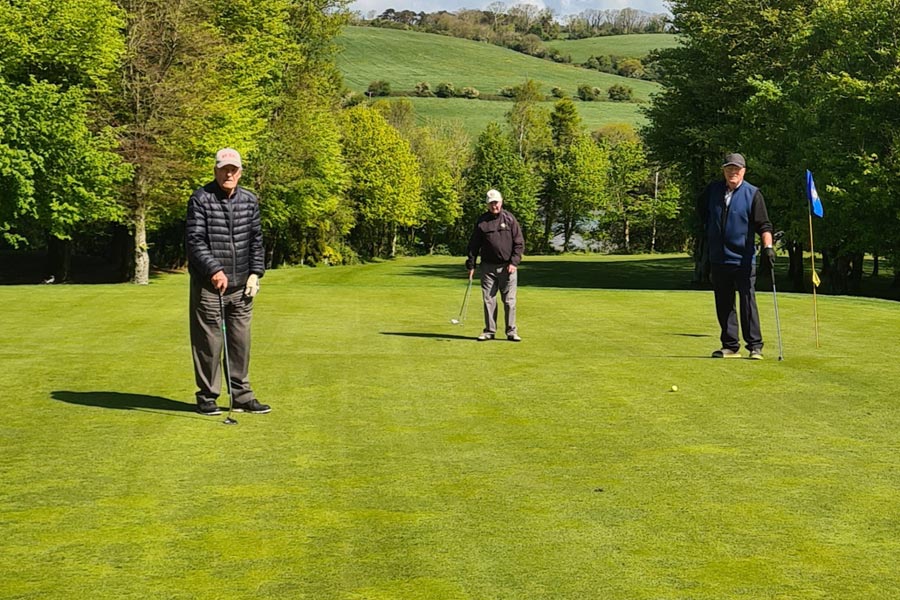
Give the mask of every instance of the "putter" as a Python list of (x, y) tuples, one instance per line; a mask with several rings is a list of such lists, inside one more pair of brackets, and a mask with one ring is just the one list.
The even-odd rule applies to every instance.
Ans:
[(227, 415), (222, 424), (232, 425), (237, 424), (237, 420), (232, 418), (233, 404), (233, 397), (230, 380), (230, 375), (228, 355), (228, 344), (225, 317), (224, 297), (220, 292), (219, 298), (221, 325), (223, 339), (224, 353), (224, 374), (226, 382), (226, 387), (229, 399), (229, 410)]
[[(778, 361), (784, 361), (782, 340), (779, 315), (777, 297), (775, 277), (775, 272), (774, 267), (771, 270), (772, 286), (777, 335), (778, 339), (779, 351)], [(784, 232), (780, 231), (773, 235), (774, 241), (777, 242), (782, 238)]]
[(451, 319), (450, 322), (455, 325), (462, 324), (464, 323), (467, 310), (469, 296), (472, 285), (473, 278), (470, 275), (463, 302), (460, 310), (459, 317)]

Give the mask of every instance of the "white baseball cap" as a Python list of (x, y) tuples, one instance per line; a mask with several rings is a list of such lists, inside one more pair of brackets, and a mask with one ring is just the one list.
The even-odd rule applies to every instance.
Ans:
[(501, 194), (497, 189), (492, 189), (487, 192), (486, 197), (486, 202), (489, 203), (498, 202), (502, 202), (503, 199)]

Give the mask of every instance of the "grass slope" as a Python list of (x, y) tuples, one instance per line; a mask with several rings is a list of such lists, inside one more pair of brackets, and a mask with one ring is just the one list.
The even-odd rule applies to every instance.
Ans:
[(1, 386), (6, 406), (0, 432), (0, 556), (7, 567), (0, 581), (0, 598), (62, 598), (561, 599), (890, 598), (900, 597), (900, 459), (895, 385), (900, 367), (891, 351), (900, 325), (895, 302), (820, 296), (821, 350), (812, 343), (810, 296), (779, 294), (786, 361), (776, 362), (771, 295), (759, 295), (768, 360), (707, 360), (717, 340), (711, 292), (686, 290), (692, 264), (679, 257), (529, 257), (522, 266), (519, 313), (523, 344), (472, 342), (480, 328), (479, 299), (474, 297), (465, 327), (451, 327), (466, 287), (460, 258), (418, 258), (346, 268), (277, 270), (265, 276), (255, 318), (253, 376), (259, 397), (275, 407), (269, 416), (242, 416), (236, 428), (194, 414), (186, 313), (187, 276), (162, 275), (149, 286), (2, 286)]
[(616, 83), (632, 86), (636, 100), (645, 100), (660, 88), (659, 84), (625, 78), (535, 58), (490, 44), (432, 34), (367, 27), (346, 27), (336, 42), (344, 48), (335, 60), (349, 88), (363, 92), (373, 80), (387, 80), (394, 91), (413, 90), (417, 82), (426, 81), (435, 87), (442, 82), (451, 82), (458, 89), (469, 85), (484, 93), (496, 94), (503, 87), (518, 85), (529, 78), (542, 83), (546, 94), (556, 85), (573, 96), (580, 84), (587, 84), (605, 89)]
[(651, 50), (675, 47), (678, 43), (676, 34), (633, 34), (625, 35), (607, 36), (574, 40), (555, 40), (545, 44), (550, 48), (556, 48), (564, 55), (570, 55), (574, 63), (585, 63), (590, 56), (612, 55), (624, 57), (634, 57), (641, 58), (647, 55)]
[[(413, 103), (417, 119), (421, 123), (432, 121), (458, 121), (465, 129), (474, 141), (490, 121), (505, 123), (506, 119), (505, 115), (511, 108), (511, 102), (491, 102), (460, 99), (420, 98), (406, 98)], [(576, 102), (576, 106), (586, 132), (594, 131), (602, 126), (617, 123), (626, 123), (636, 126), (642, 125), (645, 121), (638, 105), (607, 102)], [(548, 111), (553, 110), (553, 102), (543, 104)]]

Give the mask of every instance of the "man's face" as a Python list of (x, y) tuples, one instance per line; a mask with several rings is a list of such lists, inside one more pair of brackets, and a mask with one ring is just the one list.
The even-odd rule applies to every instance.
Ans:
[(490, 213), (495, 214), (499, 214), (502, 208), (502, 201), (492, 202), (488, 203), (488, 209)]
[(242, 173), (241, 169), (233, 165), (227, 165), (215, 169), (215, 178), (217, 183), (226, 193), (231, 194), (237, 186)]
[(734, 189), (742, 183), (746, 169), (745, 167), (739, 167), (735, 165), (728, 165), (723, 168), (725, 179), (729, 188)]

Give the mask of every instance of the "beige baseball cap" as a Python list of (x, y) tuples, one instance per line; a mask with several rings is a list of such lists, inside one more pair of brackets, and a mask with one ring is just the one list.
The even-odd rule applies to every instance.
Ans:
[(223, 148), (216, 153), (216, 168), (221, 168), (227, 165), (235, 166), (240, 169), (242, 168), (242, 162), (240, 154), (232, 148)]

